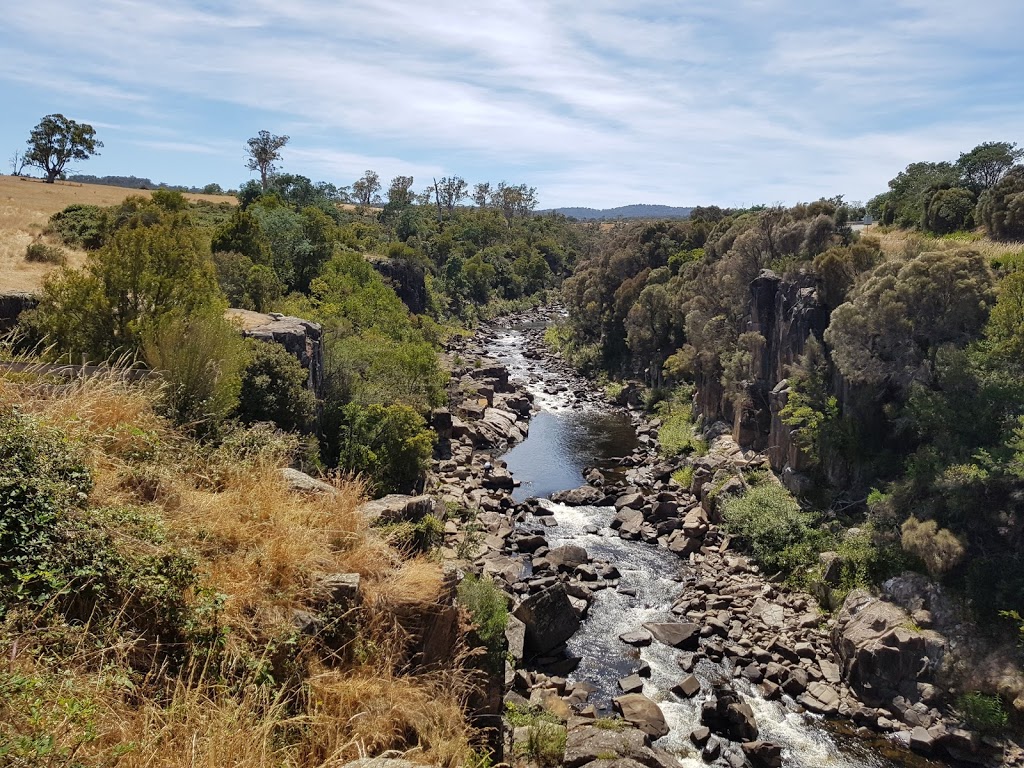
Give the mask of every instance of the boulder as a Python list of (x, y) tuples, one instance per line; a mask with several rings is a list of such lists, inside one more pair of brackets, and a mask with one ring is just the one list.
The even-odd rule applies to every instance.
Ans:
[(758, 727), (751, 707), (740, 699), (739, 695), (732, 689), (725, 686), (719, 686), (714, 689), (715, 696), (702, 704), (701, 721), (714, 732), (734, 741), (746, 742), (755, 741), (758, 735)]
[(559, 491), (551, 495), (551, 500), (556, 502), (565, 504), (569, 506), (582, 506), (597, 505), (604, 499), (605, 495), (601, 490), (589, 485), (585, 485), (578, 488), (567, 490)]
[(746, 742), (741, 745), (743, 753), (755, 768), (782, 768), (783, 763), (782, 756), (783, 747), (775, 742), (759, 741)]
[(618, 697), (613, 700), (616, 708), (622, 715), (625, 720), (653, 739), (661, 738), (670, 731), (660, 707), (653, 701), (642, 694), (632, 693)]
[(281, 468), (280, 474), (291, 491), (316, 495), (335, 495), (339, 492), (332, 485), (293, 468)]
[(701, 686), (699, 681), (692, 673), (677, 683), (672, 687), (672, 692), (684, 698), (691, 698), (701, 691)]
[(276, 313), (265, 314), (241, 309), (230, 309), (224, 314), (228, 320), (240, 327), (244, 336), (282, 345), (308, 372), (307, 384), (310, 390), (319, 395), (322, 390), (324, 368), (322, 342), (322, 328), (320, 324)]
[(545, 557), (557, 571), (571, 572), (579, 566), (588, 562), (589, 556), (586, 550), (582, 547), (570, 544), (550, 550)]
[(525, 652), (539, 655), (554, 650), (567, 641), (579, 628), (579, 618), (574, 610), (564, 587), (561, 583), (556, 583), (524, 599), (512, 612), (514, 616), (525, 624)]
[(375, 758), (363, 758), (343, 764), (339, 768), (429, 768), (422, 764), (414, 763), (405, 759), (377, 757)]
[(676, 764), (670, 757), (649, 746), (647, 736), (637, 728), (626, 728), (614, 730), (588, 725), (573, 728), (568, 732), (562, 765), (566, 768), (581, 768), (588, 765), (611, 766), (618, 768), (626, 768), (630, 766), (645, 766), (649, 768), (666, 768)]
[(667, 645), (687, 650), (696, 650), (699, 642), (700, 632), (700, 627), (692, 623), (644, 623), (643, 627), (650, 632), (655, 639)]
[(413, 496), (401, 494), (390, 494), (382, 498), (366, 502), (358, 507), (358, 512), (371, 524), (377, 523), (386, 524), (406, 521), (417, 522), (423, 519), (426, 514), (436, 513), (436, 500), (429, 495)]
[(838, 655), (842, 676), (862, 701), (871, 706), (884, 706), (903, 689), (916, 689), (917, 683), (930, 683), (947, 650), (945, 638), (931, 630), (915, 630), (909, 614), (897, 605), (873, 596), (864, 590), (854, 590), (847, 597), (838, 615), (832, 634), (832, 643)]

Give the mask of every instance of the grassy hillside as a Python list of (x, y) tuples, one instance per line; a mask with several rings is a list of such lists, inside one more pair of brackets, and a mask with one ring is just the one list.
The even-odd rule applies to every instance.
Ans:
[[(46, 275), (56, 267), (51, 264), (27, 262), (25, 258), (27, 246), (41, 236), (51, 215), (72, 204), (88, 204), (100, 206), (116, 205), (131, 195), (151, 196), (152, 191), (107, 186), (60, 182), (50, 185), (24, 177), (0, 176), (0, 291), (32, 291), (37, 289)], [(234, 196), (185, 194), (189, 200), (236, 204)], [(85, 252), (65, 247), (69, 265), (78, 266), (84, 261)], [(44, 242), (57, 243), (49, 238), (44, 238)]]
[[(365, 752), (416, 750), (413, 758), (437, 765), (465, 765), (471, 754), (460, 698), (467, 681), (458, 668), (418, 675), (409, 671), (411, 629), (402, 624), (437, 603), (442, 580), (438, 564), (401, 555), (357, 514), (361, 486), (340, 482), (334, 495), (301, 495), (289, 489), (279, 471), (295, 448), (294, 438), (262, 427), (237, 430), (217, 446), (199, 444), (155, 413), (158, 391), (104, 379), (57, 386), (30, 378), (0, 379), (1, 513), (19, 504), (18, 526), (0, 528), (0, 764), (7, 766), (235, 766), (239, 768), (338, 765)], [(361, 606), (342, 610), (317, 597), (318, 576), (352, 572), (361, 575)], [(316, 633), (305, 631), (310, 614), (318, 620)]]

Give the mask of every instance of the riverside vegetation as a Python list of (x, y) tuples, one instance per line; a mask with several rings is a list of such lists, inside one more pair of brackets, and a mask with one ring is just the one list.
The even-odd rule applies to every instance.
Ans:
[[(417, 490), (432, 459), (436, 437), (426, 419), (448, 396), (441, 346), (479, 320), (545, 301), (558, 290), (570, 313), (547, 337), (576, 367), (608, 381), (608, 395), (651, 409), (666, 453), (698, 457), (708, 448), (699, 429), (724, 419), (740, 447), (766, 451), (785, 488), (755, 473), (708, 490), (721, 498), (722, 523), (765, 569), (809, 589), (825, 580), (823, 551), (839, 562), (833, 600), (911, 567), (946, 585), (991, 632), (1017, 633), (1024, 612), (1019, 509), (1024, 472), (1024, 255), (1019, 157), (1013, 145), (984, 145), (934, 174), (912, 166), (869, 206), (886, 225), (859, 236), (848, 223), (860, 213), (837, 198), (789, 208), (694, 209), (688, 221), (624, 223), (605, 230), (533, 212), (535, 192), (523, 186), (477, 184), (474, 207), (462, 206), (469, 186), (455, 176), (416, 196), (410, 177), (395, 178), (382, 201), (375, 173), (353, 184), (354, 204), (333, 186), (281, 172), (242, 187), (236, 205), (192, 201), (167, 189), (109, 206), (73, 205), (55, 215), (25, 257), (60, 265), (63, 247), (87, 255), (50, 273), (8, 350), (23, 361), (114, 363), (114, 370), (157, 369), (161, 376), (130, 384), (128, 374), (68, 383), (43, 372), (6, 375), (0, 384), (0, 619), (1, 758), (11, 765), (99, 766), (207, 764), (322, 766), (393, 750), (437, 766), (483, 764), (486, 753), (465, 714), (482, 670), (503, 668), (501, 634), (508, 608), (483, 579), (462, 582), (464, 654), (439, 668), (419, 665), (416, 620), (446, 598), (437, 548), (444, 522), (431, 518), (412, 531), (369, 526), (358, 508), (362, 496)], [(244, 339), (224, 314), (228, 307), (302, 318), (322, 328), (322, 376), (311, 392), (309, 368), (275, 345)], [(980, 677), (961, 689), (960, 707), (976, 729), (997, 732), (1019, 719), (1024, 700)], [(331, 490), (296, 492), (280, 469), (286, 465), (328, 475)], [(359, 606), (323, 594), (338, 574), (359, 575)], [(561, 737), (540, 728), (531, 756), (549, 763)], [(694, 465), (681, 464), (673, 477), (681, 488), (694, 484)]]

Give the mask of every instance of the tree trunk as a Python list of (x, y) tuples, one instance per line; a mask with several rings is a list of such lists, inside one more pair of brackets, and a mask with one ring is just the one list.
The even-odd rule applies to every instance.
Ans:
[(56, 169), (47, 170), (47, 176), (44, 182), (48, 184), (53, 184), (58, 175), (59, 175), (60, 171)]

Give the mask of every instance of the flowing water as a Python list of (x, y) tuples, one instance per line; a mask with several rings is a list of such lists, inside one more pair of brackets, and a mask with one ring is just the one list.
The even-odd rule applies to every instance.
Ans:
[[(610, 699), (619, 694), (618, 680), (636, 670), (642, 660), (649, 664), (652, 674), (644, 685), (644, 693), (658, 702), (672, 731), (656, 744), (678, 754), (683, 767), (705, 766), (688, 740), (689, 733), (700, 724), (700, 704), (705, 695), (684, 701), (669, 691), (683, 675), (674, 649), (656, 642), (637, 651), (618, 640), (619, 634), (639, 629), (643, 622), (678, 620), (669, 611), (681, 588), (679, 582), (686, 564), (673, 553), (654, 545), (624, 540), (608, 527), (615, 510), (609, 507), (573, 507), (546, 501), (558, 524), (545, 532), (552, 547), (571, 542), (583, 546), (594, 559), (612, 562), (622, 574), (619, 588), (598, 591), (581, 628), (569, 642), (570, 651), (583, 660), (571, 679), (588, 681), (600, 688), (590, 699), (600, 710), (609, 711)], [(559, 391), (559, 374), (522, 355), (523, 329), (511, 328), (498, 333), (488, 352), (507, 366), (513, 379), (526, 383), (541, 410), (531, 420), (529, 437), (502, 457), (521, 485), (514, 493), (518, 501), (531, 496), (545, 497), (558, 490), (581, 486), (585, 467), (614, 467), (611, 459), (631, 453), (637, 437), (628, 415), (578, 403), (571, 389)], [(791, 703), (767, 701), (740, 678), (733, 684), (754, 710), (762, 738), (784, 745), (784, 765), (796, 768), (889, 768), (936, 765), (907, 752), (895, 758), (884, 757), (859, 739), (833, 734), (820, 718), (794, 712)], [(703, 660), (694, 671), (706, 692), (712, 680), (731, 671)]]

